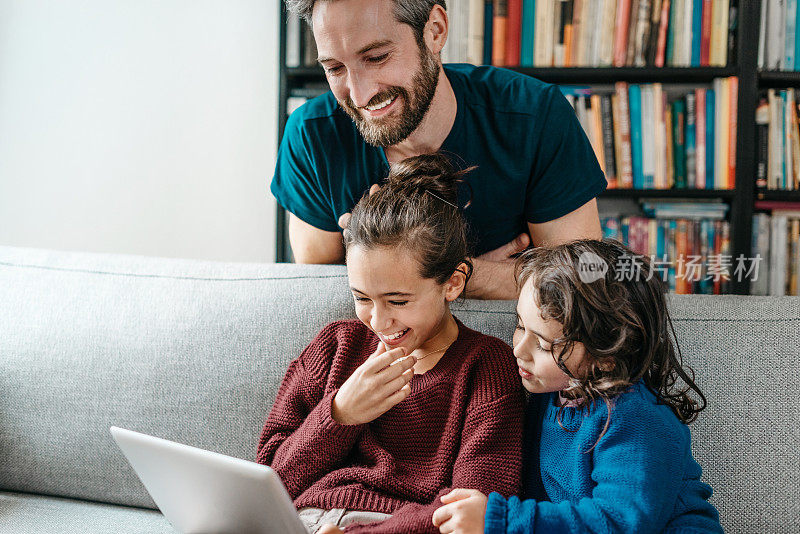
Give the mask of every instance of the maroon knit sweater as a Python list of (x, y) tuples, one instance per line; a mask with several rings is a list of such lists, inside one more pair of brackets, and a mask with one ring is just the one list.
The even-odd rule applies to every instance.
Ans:
[(331, 402), (344, 381), (376, 350), (378, 337), (360, 321), (339, 321), (326, 326), (296, 360), (290, 364), (260, 438), (256, 461), (275, 468), (297, 507), (340, 508), (388, 513), (393, 517), (377, 524), (348, 526), (346, 532), (396, 533), (400, 534), (438, 532), (432, 523), (432, 514), (441, 504), (440, 497), (454, 487), (474, 488), (486, 493), (495, 491), (507, 496), (518, 493), (520, 486), (524, 395), (511, 349), (498, 339), (471, 330), (458, 321), (459, 335), (434, 368), (412, 379), (410, 396), (370, 424), (343, 426), (332, 420)]

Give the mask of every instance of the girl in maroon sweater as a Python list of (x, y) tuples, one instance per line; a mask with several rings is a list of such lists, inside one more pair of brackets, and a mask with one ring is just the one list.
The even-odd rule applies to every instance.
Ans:
[(428, 155), (410, 158), (392, 166), (386, 185), (357, 203), (344, 236), (348, 275), (359, 321), (337, 321), (324, 328), (288, 369), (260, 438), (256, 461), (272, 466), (280, 476), (310, 532), (359, 532), (396, 533), (437, 532), (430, 517), (450, 488), (463, 487), (509, 495), (516, 493), (520, 486), (523, 398), (512, 350), (499, 340), (467, 328), (451, 314), (449, 304), (461, 295), (472, 271), (467, 255), (466, 226), (457, 204), (457, 188), (463, 173), (454, 172), (445, 156)]

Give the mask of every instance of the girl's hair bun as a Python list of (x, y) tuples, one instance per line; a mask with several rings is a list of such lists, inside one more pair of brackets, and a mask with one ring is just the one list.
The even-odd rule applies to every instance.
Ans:
[(395, 193), (411, 197), (429, 192), (457, 208), (458, 205), (458, 184), (463, 181), (464, 175), (469, 172), (472, 168), (461, 171), (456, 170), (447, 156), (440, 153), (433, 153), (408, 158), (391, 165), (386, 186)]
[(370, 194), (365, 194), (353, 209), (349, 223), (342, 236), (346, 250), (358, 245), (368, 249), (383, 246), (403, 246), (413, 252), (419, 262), (421, 275), (442, 284), (450, 278), (456, 270), (462, 269), (462, 264), (467, 266), (465, 273), (468, 279), (471, 273), (471, 263), (468, 257), (467, 226), (458, 203), (458, 187), (465, 173), (472, 169), (456, 171), (448, 158), (441, 154), (427, 154), (406, 159), (392, 165), (387, 180), (380, 189)]

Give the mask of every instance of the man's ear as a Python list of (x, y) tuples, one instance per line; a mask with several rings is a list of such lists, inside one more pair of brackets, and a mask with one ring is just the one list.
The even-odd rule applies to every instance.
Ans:
[(468, 267), (465, 263), (461, 263), (445, 283), (445, 297), (446, 301), (451, 302), (458, 298), (464, 290), (466, 284), (467, 278)]
[(449, 28), (449, 23), (446, 11), (441, 5), (435, 4), (431, 10), (428, 20), (423, 31), (423, 38), (426, 45), (433, 54), (438, 55), (443, 48), (447, 39)]

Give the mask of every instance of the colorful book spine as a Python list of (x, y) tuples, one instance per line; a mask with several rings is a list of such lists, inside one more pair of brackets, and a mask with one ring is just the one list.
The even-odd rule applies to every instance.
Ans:
[(735, 189), (736, 161), (738, 134), (738, 79), (736, 76), (728, 78), (729, 97), (728, 98), (729, 106), (727, 112), (729, 125), (728, 130), (729, 134), (728, 139), (729, 143), (728, 150), (728, 156), (726, 189)]
[(507, 37), (508, 7), (508, 0), (494, 0), (493, 26), (492, 33), (492, 64), (496, 66), (503, 67), (507, 65), (505, 56), (506, 50), (505, 44)]
[(482, 63), (485, 65), (491, 65), (493, 58), (493, 46), (494, 40), (493, 36), (494, 20), (494, 0), (486, 0), (484, 4), (484, 16), (483, 39), (483, 59)]
[(729, 0), (714, 0), (712, 7), (712, 24), (710, 48), (710, 66), (726, 66), (727, 62), (728, 37), (729, 21)]
[(607, 180), (610, 188), (616, 188), (617, 177), (616, 176), (616, 165), (614, 141), (613, 117), (611, 99), (611, 95), (604, 95), (600, 97), (602, 124), (603, 151), (605, 159), (605, 164), (604, 168)]
[(657, 48), (655, 54), (654, 64), (658, 67), (663, 67), (665, 64), (668, 30), (670, 23), (670, 10), (671, 0), (663, 0), (661, 9), (660, 24), (658, 32)]
[(642, 108), (641, 89), (639, 85), (632, 83), (629, 88), (630, 123), (631, 137), (632, 170), (633, 178), (633, 188), (638, 189), (642, 189), (644, 185), (643, 165), (642, 156)]
[(696, 107), (695, 94), (691, 92), (686, 95), (685, 151), (686, 188), (696, 188)]
[(520, 65), (524, 67), (533, 67), (534, 42), (536, 17), (535, 5), (537, 0), (524, 0), (523, 4), (522, 13), (521, 41), (520, 46)]
[(797, 0), (786, 0), (785, 41), (785, 53), (783, 69), (790, 71), (795, 70), (795, 42), (796, 34), (797, 12)]
[(699, 189), (706, 189), (706, 160), (707, 156), (706, 149), (706, 133), (707, 115), (706, 100), (707, 90), (703, 88), (699, 88), (695, 90), (696, 126), (696, 148), (695, 187)]
[(628, 43), (628, 37), (631, 13), (631, 0), (620, 0), (618, 3), (614, 33), (614, 66), (618, 67), (622, 67), (626, 65), (626, 58)]
[(617, 163), (617, 168), (618, 186), (622, 188), (633, 188), (632, 156), (631, 147), (629, 96), (628, 83), (618, 81), (615, 85), (615, 99), (611, 103), (616, 105), (615, 131), (615, 145), (617, 149), (616, 159)]
[(673, 149), (675, 176), (675, 188), (680, 189), (684, 189), (687, 187), (685, 166), (686, 162), (685, 125), (685, 100), (679, 99), (672, 103), (673, 135)]
[(800, 8), (796, 9), (795, 26), (794, 56), (795, 59), (794, 68), (795, 71), (800, 71), (800, 39), (797, 39), (797, 30), (800, 26)]
[(701, 66), (708, 66), (710, 59), (710, 48), (712, 13), (712, 0), (703, 0), (702, 12), (701, 37), (701, 51), (700, 62)]
[(702, 31), (702, 22), (703, 0), (692, 0), (693, 15), (692, 16), (691, 49), (691, 66), (696, 67), (701, 65), (701, 53)]
[(715, 176), (716, 136), (716, 94), (714, 90), (708, 90), (706, 97), (706, 115), (707, 119), (706, 126), (706, 148), (707, 152), (706, 161), (706, 188), (711, 189), (715, 189), (716, 185), (714, 180)]
[(506, 28), (505, 51), (505, 65), (514, 66), (520, 65), (521, 49), (522, 10), (522, 0), (507, 0), (507, 17)]

